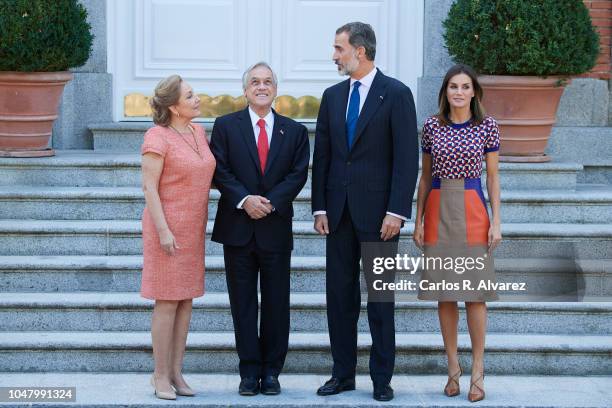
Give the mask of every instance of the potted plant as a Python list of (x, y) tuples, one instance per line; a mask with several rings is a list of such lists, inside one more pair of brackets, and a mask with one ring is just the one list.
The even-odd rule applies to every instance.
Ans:
[(595, 65), (599, 50), (598, 34), (594, 30), (588, 11), (582, 0), (457, 0), (451, 7), (449, 14), (443, 24), (445, 29), (444, 38), (449, 53), (456, 62), (468, 64), (482, 74), (479, 79), (484, 91), (483, 104), (488, 113), (497, 119), (501, 129), (500, 160), (505, 161), (532, 162), (542, 162), (551, 160), (544, 153), (555, 119), (559, 101), (570, 76), (587, 72)]
[(31, 157), (50, 156), (54, 154), (53, 149), (48, 148), (53, 124), (57, 116), (58, 106), (65, 84), (72, 79), (72, 73), (68, 72), (68, 68), (81, 66), (88, 60), (93, 39), (85, 8), (76, 0), (0, 0), (0, 156), (19, 157)]

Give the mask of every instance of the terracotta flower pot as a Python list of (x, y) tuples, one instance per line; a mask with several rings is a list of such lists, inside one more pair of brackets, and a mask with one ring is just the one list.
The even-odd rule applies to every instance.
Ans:
[(547, 162), (551, 159), (544, 153), (556, 116), (556, 112), (565, 86), (569, 81), (565, 77), (551, 76), (544, 78), (529, 76), (483, 76), (478, 77), (484, 93), (483, 104), (487, 112), (499, 122), (501, 135), (500, 161), (523, 162)]
[(34, 73), (16, 72), (0, 72), (0, 157), (38, 157), (55, 155), (53, 149), (48, 147), (51, 136), (53, 123), (58, 116), (58, 106), (65, 84), (72, 79), (73, 75), (69, 72)]

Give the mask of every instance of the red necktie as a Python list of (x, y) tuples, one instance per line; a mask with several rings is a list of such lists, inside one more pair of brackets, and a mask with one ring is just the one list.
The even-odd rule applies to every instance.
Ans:
[(257, 145), (260, 162), (262, 173), (262, 175), (265, 171), (266, 163), (269, 149), (267, 131), (266, 133), (265, 125), (266, 123), (264, 119), (259, 119), (257, 124), (260, 128)]

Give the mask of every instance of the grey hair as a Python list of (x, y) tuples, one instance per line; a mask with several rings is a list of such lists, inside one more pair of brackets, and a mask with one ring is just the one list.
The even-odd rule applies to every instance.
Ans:
[(349, 37), (349, 43), (356, 48), (363, 46), (365, 49), (365, 54), (368, 60), (374, 61), (376, 53), (376, 40), (375, 33), (370, 24), (359, 22), (351, 22), (342, 26), (336, 30), (336, 35), (346, 32)]
[(252, 65), (248, 68), (247, 68), (243, 74), (242, 78), (243, 90), (247, 90), (246, 89), (248, 85), (248, 77), (251, 71), (259, 67), (263, 67), (267, 68), (271, 71), (274, 84), (277, 87), (278, 83), (276, 75), (273, 70), (268, 63), (264, 62), (263, 60)]

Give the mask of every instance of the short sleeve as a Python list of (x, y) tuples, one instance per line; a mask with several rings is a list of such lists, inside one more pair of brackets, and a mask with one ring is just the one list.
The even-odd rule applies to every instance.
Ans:
[(422, 132), (421, 145), (421, 150), (425, 153), (431, 154), (432, 145), (431, 124), (431, 119), (429, 118), (425, 121)]
[(488, 122), (486, 140), (484, 152), (487, 153), (498, 151), (500, 147), (500, 135), (499, 128), (497, 122), (493, 118), (489, 118)]
[(163, 131), (157, 126), (152, 128), (151, 128), (145, 133), (144, 137), (144, 141), (141, 147), (141, 154), (143, 155), (150, 152), (155, 153), (163, 157), (165, 157), (168, 148), (168, 144), (163, 134)]

